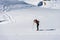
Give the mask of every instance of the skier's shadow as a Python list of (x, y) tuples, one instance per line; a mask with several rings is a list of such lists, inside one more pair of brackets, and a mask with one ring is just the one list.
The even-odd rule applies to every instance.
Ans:
[(53, 31), (57, 29), (55, 29), (41, 29), (38, 31)]

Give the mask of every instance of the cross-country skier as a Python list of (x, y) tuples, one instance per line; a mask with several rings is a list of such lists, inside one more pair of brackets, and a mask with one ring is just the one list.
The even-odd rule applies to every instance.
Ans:
[(39, 30), (39, 21), (36, 19), (34, 19), (34, 23), (36, 23), (37, 29), (38, 32)]

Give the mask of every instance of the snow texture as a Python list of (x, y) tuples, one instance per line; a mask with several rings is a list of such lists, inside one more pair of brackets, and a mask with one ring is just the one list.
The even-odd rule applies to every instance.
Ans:
[[(2, 4), (0, 4), (0, 7), (2, 7), (0, 8), (1, 11), (0, 11), (0, 40), (60, 40), (60, 9), (42, 8), (41, 7), (34, 6), (35, 5), (27, 4), (25, 2), (20, 3), (20, 2), (10, 2), (10, 1), (9, 2), (5, 4), (5, 0), (2, 6)], [(34, 19), (38, 19), (41, 22), (39, 24), (40, 24), (39, 27), (40, 30), (39, 31), (36, 31), (36, 25), (35, 24), (33, 24), (33, 21)], [(7, 8), (9, 11), (7, 11)], [(27, 5), (28, 7), (26, 7)], [(2, 8), (2, 10), (1, 9)], [(15, 4), (16, 3), (16, 4)], [(5, 5), (5, 6), (4, 6)], [(21, 5), (22, 5), (22, 6)], [(21, 6), (21, 7), (20, 7)], [(22, 8), (21, 7), (22, 7)], [(6, 8), (6, 9), (5, 9)]]
[[(58, 9), (49, 9), (37, 7), (32, 8), (34, 7), (31, 8), (23, 9), (14, 10), (6, 12), (3, 12), (3, 13), (9, 15), (9, 16), (4, 15), (6, 16), (5, 17), (4, 19), (3, 14), (2, 15), (0, 14), (1, 15), (0, 18), (5, 20), (6, 18), (7, 21), (3, 23), (0, 23), (0, 40), (60, 40), (60, 10)], [(40, 21), (40, 25), (39, 28), (40, 26), (40, 31), (36, 31), (36, 26), (37, 25), (33, 24), (33, 20), (35, 19), (38, 19)], [(8, 17), (10, 16), (10, 18)], [(6, 24), (6, 22), (7, 22), (7, 23)]]
[(0, 8), (1, 6), (0, 10), (4, 11), (8, 11), (14, 9), (14, 10), (17, 9), (22, 9), (26, 8), (24, 9), (34, 7), (34, 5), (29, 4), (23, 1), (0, 1)]

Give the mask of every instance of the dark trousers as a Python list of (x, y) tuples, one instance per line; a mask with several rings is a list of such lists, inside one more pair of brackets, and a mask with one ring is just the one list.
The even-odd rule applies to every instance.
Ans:
[(39, 29), (39, 24), (37, 24), (37, 32)]

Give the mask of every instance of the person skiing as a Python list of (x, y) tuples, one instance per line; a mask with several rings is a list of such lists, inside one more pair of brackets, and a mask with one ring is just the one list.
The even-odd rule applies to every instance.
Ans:
[(34, 18), (34, 23), (36, 23), (37, 29), (38, 32), (39, 30), (39, 20), (35, 19)]

